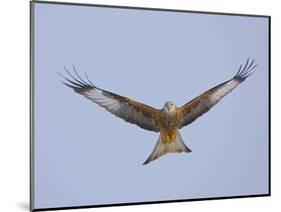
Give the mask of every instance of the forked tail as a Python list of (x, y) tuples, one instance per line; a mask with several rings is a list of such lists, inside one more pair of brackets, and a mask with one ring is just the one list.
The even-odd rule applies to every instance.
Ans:
[(154, 148), (152, 152), (145, 162), (142, 164), (145, 165), (158, 158), (170, 152), (171, 153), (176, 153), (185, 152), (187, 153), (192, 151), (185, 145), (185, 144), (179, 132), (178, 131), (175, 141), (169, 142), (171, 143), (166, 143), (162, 142), (161, 138), (161, 134), (159, 137), (155, 147)]

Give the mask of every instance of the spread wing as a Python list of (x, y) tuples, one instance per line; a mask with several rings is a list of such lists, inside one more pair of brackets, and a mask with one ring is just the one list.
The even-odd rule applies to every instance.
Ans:
[(253, 71), (256, 66), (256, 63), (254, 66), (254, 60), (252, 60), (250, 64), (248, 59), (245, 65), (242, 70), (242, 65), (240, 65), (239, 69), (236, 75), (231, 79), (225, 82), (210, 89), (181, 107), (178, 110), (182, 120), (180, 128), (181, 128), (191, 123), (197, 119), (199, 117), (208, 111), (216, 104), (225, 96), (229, 93), (249, 76), (254, 72), (255, 71)]
[(75, 75), (74, 77), (65, 67), (65, 70), (69, 76), (68, 78), (60, 74), (66, 81), (64, 84), (72, 88), (76, 92), (84, 96), (97, 104), (116, 116), (128, 122), (136, 125), (144, 129), (157, 132), (159, 131), (159, 128), (155, 125), (154, 120), (159, 112), (159, 110), (144, 104), (135, 101), (126, 97), (121, 96), (117, 94), (104, 90), (97, 87), (91, 82), (85, 73), (86, 81), (80, 77), (74, 67), (73, 67)]

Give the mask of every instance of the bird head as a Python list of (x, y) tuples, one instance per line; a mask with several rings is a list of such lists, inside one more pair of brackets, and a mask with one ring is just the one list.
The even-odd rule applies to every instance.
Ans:
[(163, 110), (168, 113), (171, 113), (176, 111), (176, 107), (174, 103), (170, 101), (167, 101), (164, 106)]

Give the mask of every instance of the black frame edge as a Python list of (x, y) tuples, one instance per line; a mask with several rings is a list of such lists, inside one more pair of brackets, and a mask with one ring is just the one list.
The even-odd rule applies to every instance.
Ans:
[(29, 4), (29, 8), (30, 12), (29, 17), (30, 21), (29, 34), (29, 39), (30, 37), (29, 44), (30, 47), (29, 52), (30, 56), (29, 65), (29, 70), (30, 70), (29, 74), (29, 78), (30, 82), (29, 89), (30, 94), (29, 99), (30, 116), (29, 119), (30, 132), (29, 133), (30, 141), (29, 146), (30, 152), (29, 156), (30, 162), (29, 166), (30, 170), (29, 199), (29, 210), (32, 211), (34, 210), (34, 2), (30, 0)]
[(268, 190), (270, 197), (271, 195), (271, 16), (269, 16), (268, 19), (268, 107), (269, 105), (268, 112), (268, 131), (269, 135), (268, 140), (268, 178)]
[(33, 2), (38, 3), (47, 4), (62, 5), (77, 6), (96, 7), (109, 8), (126, 9), (145, 10), (151, 11), (151, 10), (155, 11), (174, 12), (179, 12), (186, 13), (186, 12), (190, 13), (201, 14), (218, 15), (237, 16), (255, 17), (256, 18), (258, 17), (263, 18), (267, 18), (271, 16), (267, 15), (247, 14), (235, 13), (219, 12), (203, 11), (187, 10), (177, 9), (153, 8), (145, 7), (129, 6), (119, 5), (99, 4), (83, 3), (79, 3), (59, 1), (51, 1), (37, 0), (33, 0)]
[(61, 210), (78, 209), (97, 208), (110, 207), (129, 206), (144, 205), (159, 204), (172, 203), (189, 202), (193, 202), (209, 200), (227, 200), (234, 199), (249, 198), (264, 197), (268, 197), (271, 195), (269, 194), (256, 194), (258, 195), (254, 195), (234, 196), (217, 197), (205, 198), (188, 199), (172, 200), (157, 201), (141, 202), (124, 203), (108, 204), (95, 205), (75, 206), (64, 207), (44, 208), (39, 208), (31, 210), (33, 211), (42, 211)]

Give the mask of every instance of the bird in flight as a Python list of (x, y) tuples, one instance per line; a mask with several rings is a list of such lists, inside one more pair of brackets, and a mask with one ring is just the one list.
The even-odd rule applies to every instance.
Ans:
[(155, 132), (160, 132), (160, 134), (156, 144), (151, 154), (143, 164), (144, 165), (149, 163), (168, 153), (192, 152), (185, 144), (179, 132), (180, 129), (192, 123), (199, 117), (207, 112), (225, 96), (241, 83), (254, 72), (256, 65), (252, 59), (251, 63), (248, 58), (244, 66), (240, 65), (239, 69), (234, 77), (206, 91), (197, 97), (180, 107), (177, 107), (172, 101), (167, 101), (164, 105), (162, 109), (157, 109), (129, 98), (104, 90), (95, 86), (89, 79), (86, 73), (84, 79), (78, 74), (74, 66), (73, 67), (75, 75), (70, 73), (64, 66), (68, 78), (61, 74), (65, 81), (63, 83), (78, 93), (89, 99), (114, 115), (130, 123), (138, 126), (143, 129)]

